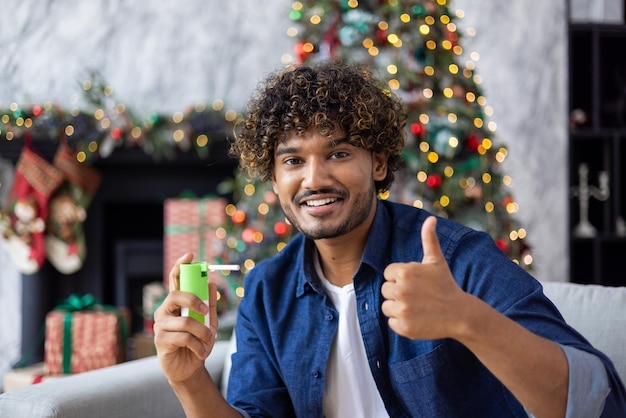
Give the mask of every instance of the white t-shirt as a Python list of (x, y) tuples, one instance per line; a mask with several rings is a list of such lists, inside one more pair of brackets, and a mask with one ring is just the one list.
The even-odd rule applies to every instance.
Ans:
[(326, 374), (323, 403), (323, 410), (325, 418), (366, 417), (389, 417), (377, 388), (369, 367), (359, 325), (356, 306), (356, 296), (352, 282), (344, 287), (338, 287), (330, 283), (324, 276), (318, 259), (314, 257), (316, 270), (320, 279), (339, 314), (339, 321), (338, 330), (333, 341), (326, 369)]

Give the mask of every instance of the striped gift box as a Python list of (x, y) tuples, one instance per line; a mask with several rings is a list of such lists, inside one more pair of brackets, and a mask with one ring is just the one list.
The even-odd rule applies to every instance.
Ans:
[(225, 212), (226, 200), (221, 198), (171, 198), (164, 201), (164, 284), (169, 287), (168, 278), (169, 272), (177, 259), (187, 252), (193, 253), (195, 260), (211, 262), (220, 257), (223, 251), (223, 241), (217, 238), (215, 233), (217, 228), (225, 223), (226, 216)]
[[(44, 361), (45, 375), (51, 375), (83, 372), (113, 365), (126, 360), (125, 335), (128, 323), (127, 314), (117, 310), (90, 310), (71, 312), (60, 310), (52, 310), (46, 315), (45, 326)], [(120, 323), (127, 320), (125, 324)]]

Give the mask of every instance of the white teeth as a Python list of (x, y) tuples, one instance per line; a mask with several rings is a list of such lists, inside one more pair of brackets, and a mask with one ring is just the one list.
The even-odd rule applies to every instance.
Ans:
[(327, 198), (325, 199), (313, 200), (307, 201), (304, 203), (308, 206), (313, 206), (313, 207), (325, 205), (336, 201), (338, 199), (331, 198)]

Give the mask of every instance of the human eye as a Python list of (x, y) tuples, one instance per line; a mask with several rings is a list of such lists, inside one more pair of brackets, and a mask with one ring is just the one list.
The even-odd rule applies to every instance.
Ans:
[(287, 157), (283, 159), (282, 162), (285, 165), (292, 166), (297, 165), (301, 163), (301, 159), (300, 159), (296, 157)]
[(345, 151), (334, 151), (334, 152), (330, 154), (330, 158), (333, 159), (342, 159), (347, 157), (351, 154), (349, 152)]

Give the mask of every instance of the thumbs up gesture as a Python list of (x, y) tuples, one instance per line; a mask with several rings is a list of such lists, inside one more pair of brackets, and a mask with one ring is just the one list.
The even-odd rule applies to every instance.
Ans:
[(389, 319), (389, 327), (400, 335), (413, 339), (435, 339), (453, 337), (454, 333), (454, 325), (459, 324), (457, 312), (461, 312), (460, 308), (468, 295), (456, 284), (440, 247), (436, 231), (436, 218), (432, 216), (425, 220), (421, 232), (424, 255), (421, 262), (393, 263), (387, 266), (384, 272), (385, 282), (382, 286), (382, 296), (386, 299), (382, 304), (382, 311)]

